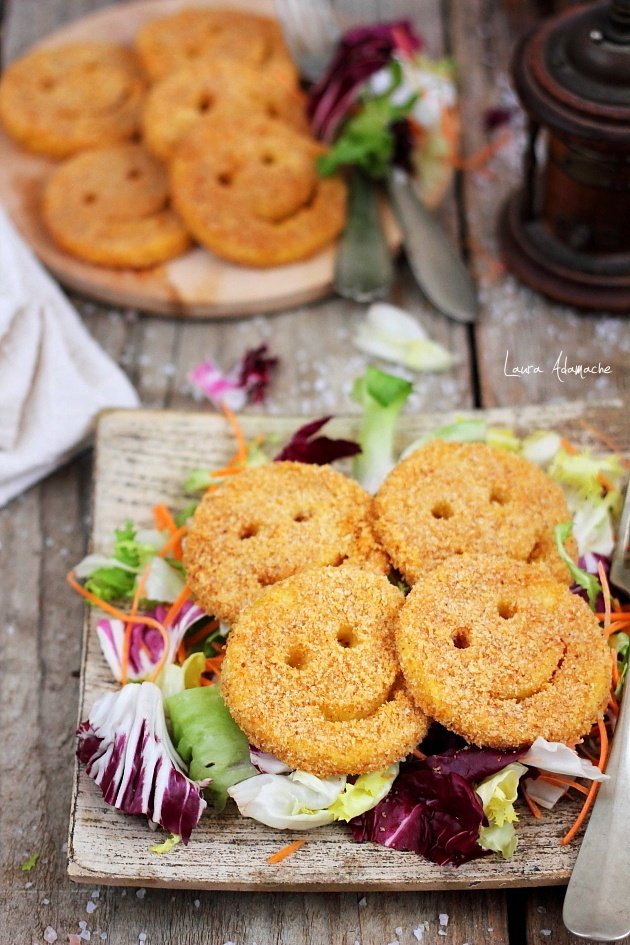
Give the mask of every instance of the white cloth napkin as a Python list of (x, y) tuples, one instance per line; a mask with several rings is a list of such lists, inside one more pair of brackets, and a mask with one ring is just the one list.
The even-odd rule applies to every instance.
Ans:
[(139, 405), (137, 394), (124, 374), (88, 333), (75, 310), (20, 237), (0, 207), (0, 507), (66, 461), (87, 442), (96, 414), (105, 407), (131, 407)]

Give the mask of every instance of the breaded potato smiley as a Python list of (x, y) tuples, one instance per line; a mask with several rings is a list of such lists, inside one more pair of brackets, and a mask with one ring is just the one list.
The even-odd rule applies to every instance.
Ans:
[(375, 539), (372, 529), (372, 498), (357, 484), (329, 466), (317, 466), (294, 462), (274, 462), (244, 470), (216, 489), (207, 492), (195, 513), (184, 546), (184, 558), (187, 580), (196, 601), (209, 613), (232, 624), (242, 609), (258, 597), (266, 587), (307, 568), (329, 565), (359, 564), (383, 573), (388, 571), (388, 559)]
[(339, 774), (357, 774), (377, 770), (406, 756), (425, 735), (429, 720), (415, 707), (402, 682), (394, 646), (394, 627), (404, 596), (384, 576), (353, 567), (339, 568), (326, 567), (305, 571), (267, 589), (241, 616), (230, 634), (221, 675), (221, 691), (236, 722), (254, 745), (273, 754), (289, 766), (323, 777)]
[(585, 602), (549, 576), (545, 567), (496, 556), (466, 555), (449, 559), (417, 582), (404, 603), (396, 633), (397, 650), (406, 684), (419, 708), (473, 744), (505, 748), (531, 743), (537, 737), (574, 744), (601, 715), (608, 699), (611, 673), (610, 651), (598, 621)]
[[(538, 468), (519, 456), (479, 443), (454, 443), (435, 440), (416, 450), (397, 465), (385, 479), (375, 496), (376, 532), (395, 565), (411, 585), (447, 558), (465, 553), (502, 554), (517, 560), (544, 562), (555, 578), (569, 584), (569, 572), (556, 550), (553, 531), (555, 525), (571, 519), (561, 488)], [(575, 544), (571, 538), (566, 545), (569, 554), (575, 554)]]
[(0, 84), (0, 116), (7, 132), (28, 150), (62, 159), (85, 148), (97, 147), (128, 140), (139, 131), (142, 105), (146, 88), (146, 83), (133, 52), (125, 47), (107, 43), (76, 43), (30, 53), (8, 66)]

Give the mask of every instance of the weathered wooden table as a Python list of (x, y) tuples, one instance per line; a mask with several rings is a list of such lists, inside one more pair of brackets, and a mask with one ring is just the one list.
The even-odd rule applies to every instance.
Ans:
[[(423, 945), (512, 945), (578, 942), (565, 932), (561, 920), (562, 890), (536, 889), (508, 892), (373, 894), (287, 894), (197, 893), (74, 886), (66, 876), (66, 836), (71, 789), (83, 604), (64, 587), (63, 574), (84, 554), (90, 522), (91, 457), (88, 452), (0, 511), (1, 682), (0, 841), (2, 852), (1, 943), (82, 942), (236, 945), (361, 945), (415, 944), (421, 927)], [(459, 356), (457, 368), (448, 374), (419, 376), (409, 409), (430, 410), (629, 397), (630, 327), (623, 318), (581, 315), (548, 303), (496, 270), (494, 224), (498, 204), (518, 176), (518, 132), (486, 168), (460, 176), (441, 212), (443, 223), (469, 254), (480, 287), (483, 315), (474, 330), (450, 322), (432, 312), (402, 264), (392, 299), (417, 314), (433, 335)], [(187, 371), (207, 353), (228, 366), (248, 348), (266, 340), (281, 364), (264, 409), (273, 413), (312, 414), (353, 412), (348, 386), (366, 363), (350, 342), (362, 307), (335, 298), (280, 315), (227, 322), (195, 322), (158, 319), (106, 308), (76, 297), (75, 302), (93, 335), (126, 368), (146, 407), (197, 408), (186, 381)], [(390, 0), (382, 5), (390, 16), (411, 8), (432, 52), (449, 51), (458, 63), (463, 113), (463, 151), (468, 154), (485, 142), (484, 110), (509, 100), (507, 64), (513, 41), (537, 16), (536, 4), (522, 0), (427, 0), (414, 4)], [(5, 62), (62, 22), (106, 4), (101, 0), (10, 0), (5, 2), (2, 39)], [(559, 354), (560, 362), (610, 365), (610, 373), (584, 379), (552, 371)], [(506, 356), (510, 365), (540, 365), (544, 373), (506, 376)], [(36, 867), (28, 874), (19, 867), (31, 852), (41, 853)]]

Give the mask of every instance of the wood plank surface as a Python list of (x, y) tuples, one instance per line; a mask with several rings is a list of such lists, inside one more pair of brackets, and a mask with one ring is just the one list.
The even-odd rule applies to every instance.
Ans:
[[(124, 945), (180, 943), (184, 945), (277, 945), (386, 945), (390, 942), (468, 945), (578, 944), (561, 928), (559, 890), (536, 890), (508, 896), (500, 892), (373, 894), (263, 894), (166, 892), (149, 889), (138, 897), (133, 890), (74, 885), (66, 877), (66, 831), (71, 795), (80, 649), (81, 602), (63, 588), (65, 569), (84, 555), (90, 522), (90, 454), (85, 454), (0, 511), (0, 591), (4, 620), (0, 628), (0, 727), (4, 737), (0, 773), (0, 840), (2, 848), (0, 943), (41, 943), (57, 935), (59, 942), (103, 941)], [(72, 296), (89, 330), (126, 370), (146, 406), (196, 407), (186, 377), (191, 367), (208, 354), (227, 367), (247, 348), (265, 341), (281, 361), (265, 407), (274, 415), (356, 411), (348, 393), (351, 381), (366, 364), (350, 343), (363, 308), (335, 298), (269, 318), (191, 325), (140, 317), (132, 310), (117, 310)], [(627, 391), (627, 338), (618, 319), (589, 319), (590, 330), (580, 331), (580, 352), (585, 358), (617, 345), (619, 370), (595, 389), (591, 383), (539, 388), (540, 379), (505, 382), (495, 358), (502, 341), (522, 340), (528, 350), (545, 351), (561, 330), (571, 342), (577, 316), (556, 315), (557, 308), (514, 286), (506, 318), (488, 312), (487, 265), (482, 258), (476, 267), (483, 283), (481, 327), (492, 320), (483, 340), (494, 354), (479, 349), (479, 364), (465, 329), (442, 318), (431, 309), (402, 266), (392, 298), (418, 316), (432, 334), (458, 355), (458, 366), (450, 374), (417, 376), (410, 410), (462, 409), (479, 402), (474, 373), (479, 368), (485, 402), (503, 404), (575, 397), (600, 398)], [(397, 16), (411, 9), (432, 53), (441, 50), (443, 22), (457, 57), (466, 56), (459, 78), (467, 110), (466, 147), (471, 149), (483, 139), (478, 110), (505, 93), (503, 60), (520, 27), (507, 28), (500, 2), (381, 0), (384, 14)], [(5, 62), (62, 23), (107, 5), (108, 0), (3, 0), (2, 53)], [(490, 247), (496, 204), (489, 196), (479, 207), (463, 199), (447, 201), (439, 213), (451, 233), (466, 242), (463, 227), (481, 227)], [(474, 186), (501, 187), (504, 174), (515, 175), (514, 163), (496, 159), (495, 179)], [(30, 874), (18, 868), (30, 853), (42, 854)], [(536, 3), (510, 3), (518, 18)], [(356, 0), (361, 12), (375, 3)], [(483, 68), (486, 79), (479, 83), (476, 72)]]
[[(524, 816), (519, 828), (520, 848), (510, 862), (491, 856), (457, 868), (439, 867), (421, 858), (369, 844), (353, 844), (338, 825), (315, 830), (299, 853), (277, 867), (270, 867), (265, 859), (285, 842), (277, 832), (240, 816), (231, 805), (221, 816), (203, 816), (190, 844), (160, 857), (149, 852), (152, 838), (145, 821), (121, 815), (104, 804), (97, 786), (77, 767), (68, 852), (70, 876), (83, 882), (219, 889), (350, 890), (369, 891), (550, 885), (567, 882), (578, 845), (560, 846), (558, 841), (573, 821), (577, 804), (563, 804), (539, 822)], [(102, 416), (96, 438), (95, 493), (92, 551), (107, 554), (113, 530), (129, 519), (142, 528), (151, 525), (150, 508), (157, 502), (178, 510), (189, 501), (181, 486), (191, 468), (221, 468), (233, 453), (232, 434), (224, 418), (205, 414), (147, 411), (113, 411)], [(624, 449), (630, 445), (624, 407), (619, 403), (588, 408), (581, 402), (547, 407), (496, 409), (483, 414), (489, 423), (525, 433), (540, 429), (554, 429), (578, 445), (596, 446), (581, 421), (604, 430)], [(118, 688), (102, 656), (95, 629), (97, 617), (92, 610), (86, 622), (79, 717), (84, 720), (98, 696)], [(268, 436), (284, 443), (299, 423), (299, 419), (241, 416), (245, 437)], [(453, 418), (445, 413), (406, 416), (399, 425), (397, 447), (399, 452), (420, 435)], [(337, 418), (329, 424), (331, 436), (355, 437), (357, 420)]]

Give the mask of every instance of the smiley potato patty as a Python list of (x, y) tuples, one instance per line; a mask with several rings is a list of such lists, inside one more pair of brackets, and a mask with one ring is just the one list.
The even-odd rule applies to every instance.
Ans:
[(406, 600), (396, 632), (396, 645), (405, 681), (417, 705), (426, 713), (473, 744), (505, 749), (533, 742), (538, 737), (574, 744), (601, 715), (608, 699), (611, 674), (610, 651), (598, 621), (585, 602), (547, 574), (545, 567), (488, 555), (465, 555), (449, 559), (416, 583)]
[(184, 547), (184, 560), (188, 583), (197, 602), (211, 615), (232, 624), (242, 609), (258, 597), (266, 587), (307, 568), (331, 565), (359, 564), (383, 573), (388, 569), (387, 557), (378, 544), (372, 530), (372, 499), (358, 484), (332, 468), (287, 461), (270, 463), (241, 472), (215, 490), (208, 491), (195, 512)]
[(221, 691), (235, 721), (255, 746), (273, 754), (290, 767), (304, 770), (321, 777), (374, 771), (404, 758), (424, 736), (429, 723), (423, 712), (414, 706), (402, 682), (394, 646), (394, 626), (405, 598), (384, 576), (351, 566), (342, 568), (327, 567), (307, 570), (270, 587), (241, 615), (230, 634), (221, 674)]

